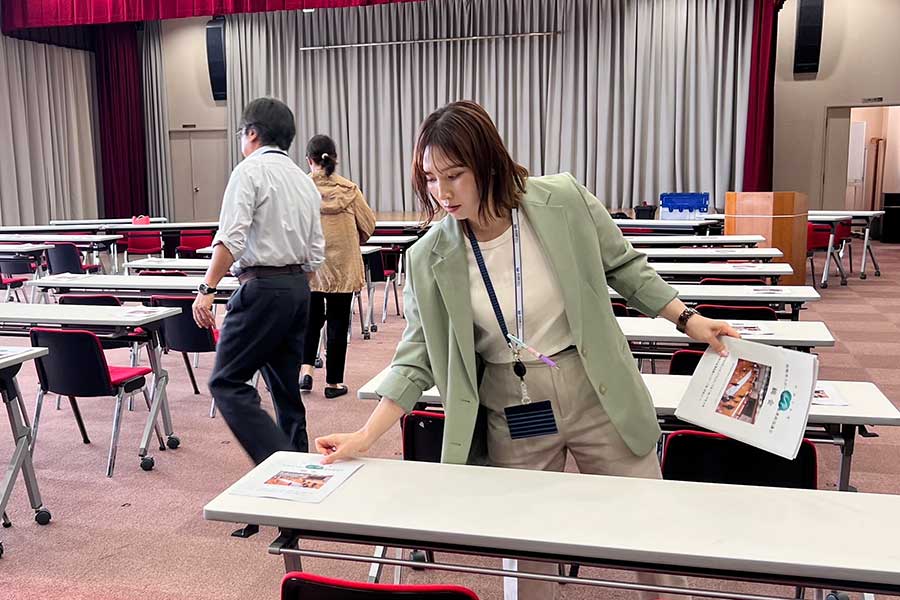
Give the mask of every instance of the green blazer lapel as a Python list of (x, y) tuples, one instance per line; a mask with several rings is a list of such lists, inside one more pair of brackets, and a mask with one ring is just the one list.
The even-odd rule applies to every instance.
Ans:
[(474, 342), (474, 324), (470, 293), (470, 288), (465, 243), (461, 225), (449, 215), (440, 226), (440, 233), (431, 251), (439, 256), (432, 265), (432, 271), (447, 309), (448, 317), (473, 388), (477, 392), (477, 377)]
[(522, 198), (521, 207), (541, 242), (543, 248), (550, 260), (559, 283), (565, 303), (566, 315), (576, 344), (580, 346), (582, 341), (582, 312), (581, 283), (577, 269), (572, 239), (567, 220), (565, 206), (551, 204), (551, 192), (542, 190), (533, 190)]

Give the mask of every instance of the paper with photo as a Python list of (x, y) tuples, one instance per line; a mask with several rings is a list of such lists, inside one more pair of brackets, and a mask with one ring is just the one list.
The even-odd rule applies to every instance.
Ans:
[(728, 321), (729, 325), (744, 337), (767, 336), (775, 334), (764, 323), (760, 322), (734, 321)]
[(298, 502), (315, 503), (320, 502), (346, 481), (354, 472), (363, 466), (362, 462), (352, 461), (326, 465), (320, 464), (314, 460), (308, 460), (301, 462), (286, 460), (272, 463), (268, 469), (254, 473), (253, 477), (238, 482), (228, 493), (237, 495), (264, 498), (284, 499)]
[(849, 404), (837, 388), (832, 383), (827, 383), (819, 382), (816, 386), (811, 404), (825, 406), (849, 406)]
[(675, 414), (678, 418), (789, 459), (795, 458), (806, 429), (807, 421), (818, 372), (818, 359), (814, 354), (798, 352), (741, 339), (721, 338), (730, 353), (727, 357), (722, 357), (710, 349), (706, 351), (695, 371)]

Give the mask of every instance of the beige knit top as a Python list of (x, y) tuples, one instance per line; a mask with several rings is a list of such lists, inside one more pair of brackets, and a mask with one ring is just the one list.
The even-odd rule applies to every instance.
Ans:
[(321, 209), (321, 223), (325, 241), (325, 262), (316, 272), (310, 283), (312, 291), (330, 293), (348, 293), (360, 290), (365, 286), (364, 269), (360, 247), (371, 235), (375, 228), (375, 217), (358, 186), (351, 181), (336, 174), (327, 176), (321, 171), (312, 174), (312, 179), (322, 196)]

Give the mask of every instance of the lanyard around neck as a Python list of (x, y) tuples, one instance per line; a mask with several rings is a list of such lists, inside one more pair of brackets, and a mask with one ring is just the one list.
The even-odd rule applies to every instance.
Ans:
[[(517, 337), (521, 340), (525, 339), (524, 312), (524, 299), (522, 269), (521, 242), (521, 233), (519, 220), (518, 209), (512, 208), (512, 215), (513, 259), (515, 294), (515, 304)], [(472, 229), (467, 224), (466, 231), (471, 244), (473, 253), (499, 326), (505, 342), (513, 351), (518, 362), (518, 351), (509, 338), (509, 332), (478, 242)]]

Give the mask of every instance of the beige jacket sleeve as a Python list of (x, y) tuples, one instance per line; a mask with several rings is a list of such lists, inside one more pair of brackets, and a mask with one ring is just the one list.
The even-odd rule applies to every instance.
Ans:
[(364, 196), (358, 187), (353, 206), (353, 212), (355, 216), (356, 224), (359, 235), (359, 240), (360, 244), (364, 244), (375, 230), (375, 217), (374, 213), (367, 203)]

